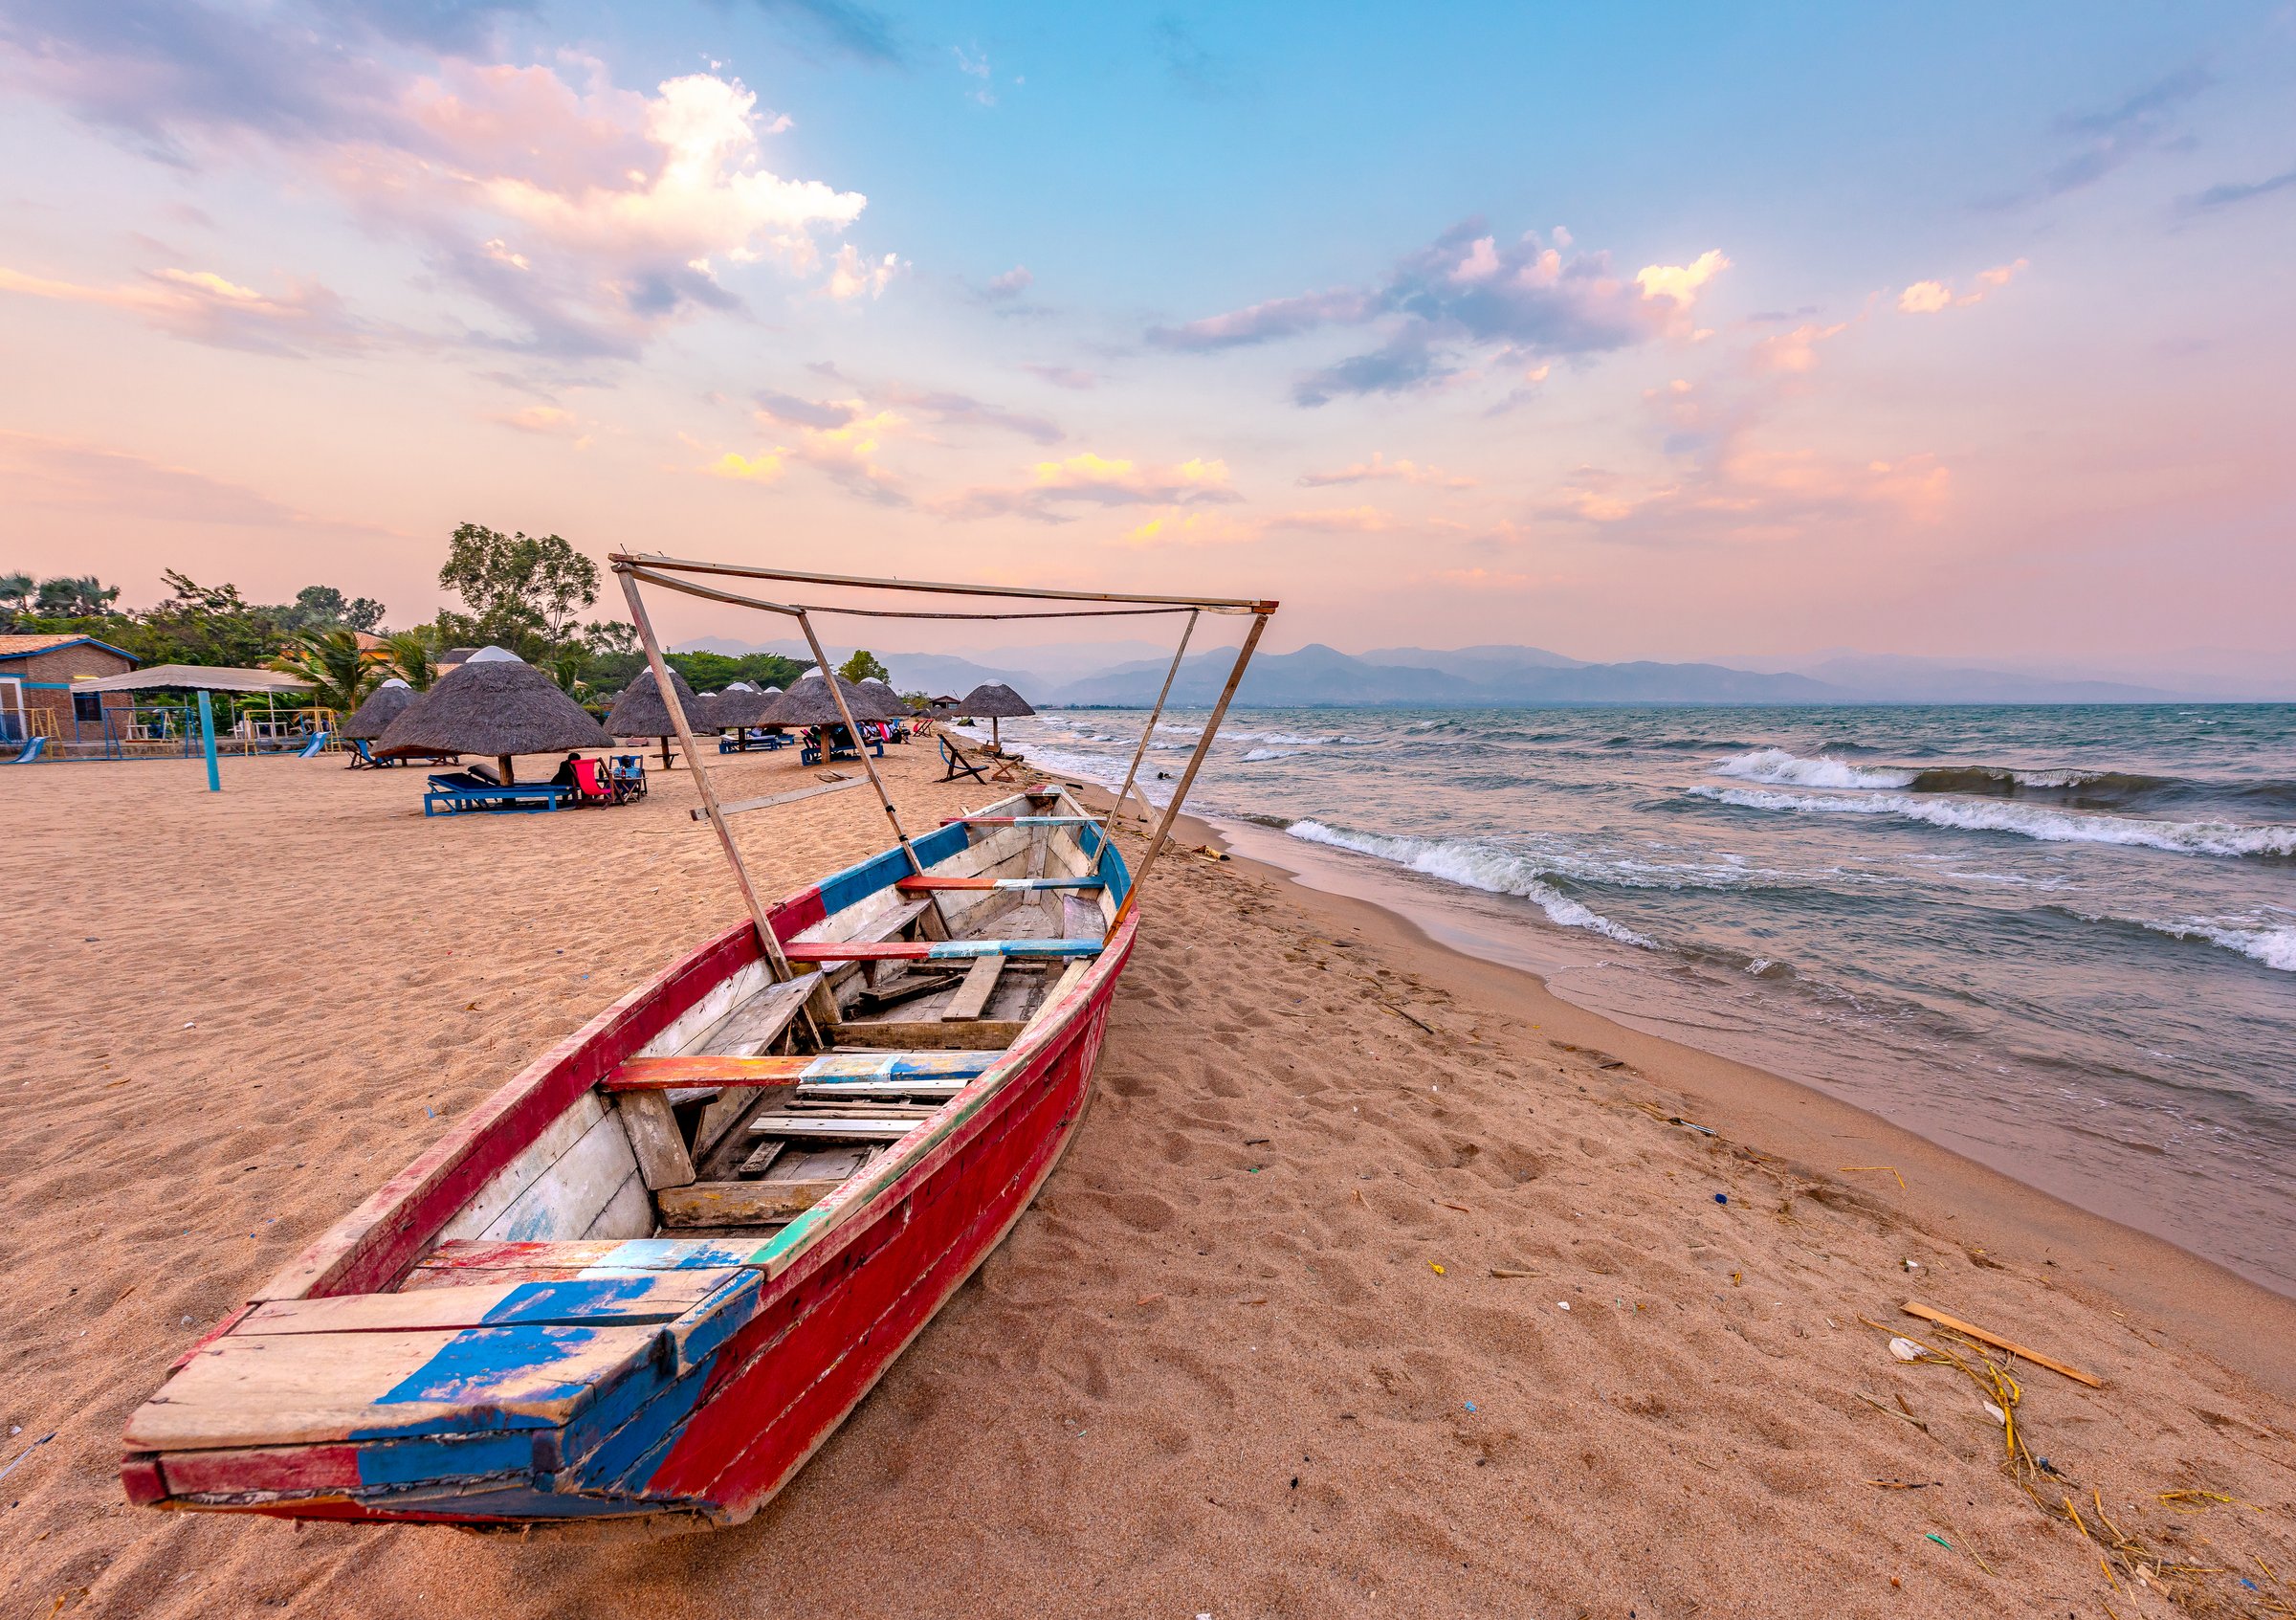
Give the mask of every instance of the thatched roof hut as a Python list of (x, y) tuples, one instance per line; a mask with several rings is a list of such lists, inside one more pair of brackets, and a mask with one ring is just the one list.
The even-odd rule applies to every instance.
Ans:
[[(673, 762), (669, 740), (676, 731), (658, 689), (651, 667), (638, 676), (615, 701), (605, 726), (615, 737), (660, 739), (665, 768)], [(673, 667), (669, 671), (674, 692), (691, 728), (697, 732), (714, 731), (718, 724), (704, 702)]]
[(824, 677), (818, 670), (810, 670), (774, 701), (760, 723), (800, 726), (842, 724), (842, 718), (826, 680), (834, 677), (856, 722), (902, 719), (906, 713), (896, 702), (875, 698), (869, 687), (835, 677)]
[(992, 744), (1001, 745), (997, 723), (1002, 718), (1022, 718), (1035, 715), (1036, 711), (1013, 689), (1002, 683), (982, 683), (958, 702), (958, 715), (970, 718), (985, 717), (992, 719)]
[(342, 735), (349, 739), (376, 740), (381, 738), (393, 721), (417, 699), (417, 696), (405, 679), (394, 677), (383, 682), (342, 726)]
[(496, 756), (504, 782), (513, 781), (512, 759), (519, 754), (552, 753), (584, 747), (611, 748), (611, 739), (549, 676), (500, 648), (488, 647), (441, 677), (428, 693), (407, 706), (383, 733), (379, 754), (455, 752)]
[(728, 685), (714, 700), (711, 719), (720, 728), (750, 728), (769, 723), (763, 718), (781, 694), (779, 688), (770, 687), (761, 690), (745, 682), (736, 682)]

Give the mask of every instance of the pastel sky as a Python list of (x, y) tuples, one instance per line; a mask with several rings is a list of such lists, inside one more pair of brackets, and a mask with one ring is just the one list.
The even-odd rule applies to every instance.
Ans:
[[(2292, 646), (2296, 11), (2288, 6), (1863, 8), (886, 6), (833, 0), (552, 4), (545, 0), (0, 0), (0, 567), (103, 575), (148, 604), (166, 566), (275, 601), (314, 581), (386, 601), (394, 625), (429, 616), (447, 534), (460, 522), (563, 534), (597, 557), (621, 546), (861, 572), (1284, 598), (1270, 649), (1526, 642), (1590, 658), (1817, 649), (1973, 655)], [(765, 639), (783, 629), (711, 604), (664, 603), (664, 631)], [(896, 632), (914, 650), (1027, 640), (994, 628)]]

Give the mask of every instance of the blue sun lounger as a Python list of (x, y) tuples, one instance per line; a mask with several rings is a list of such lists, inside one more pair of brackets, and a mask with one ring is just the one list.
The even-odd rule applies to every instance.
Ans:
[(558, 810), (562, 799), (573, 795), (576, 789), (557, 784), (502, 785), (490, 783), (468, 772), (431, 775), (424, 798), (424, 815), (478, 810), (513, 810), (526, 812)]

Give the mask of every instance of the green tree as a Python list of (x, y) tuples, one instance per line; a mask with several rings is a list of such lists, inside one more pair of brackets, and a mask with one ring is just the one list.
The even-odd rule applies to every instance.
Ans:
[(386, 638), (385, 651), (391, 676), (403, 679), (417, 693), (427, 693), (438, 677), (439, 670), (433, 655), (434, 650), (430, 634), (425, 630), (418, 629), (394, 634)]
[(205, 587), (170, 568), (162, 576), (174, 594), (157, 607), (139, 615), (118, 634), (121, 645), (144, 662), (252, 667), (281, 652), (290, 635), (272, 610), (245, 603), (234, 586)]
[(75, 578), (59, 577), (40, 582), (37, 592), (36, 611), (44, 617), (72, 618), (101, 617), (113, 613), (112, 605), (121, 592), (119, 587), (104, 587), (95, 575)]
[[(556, 534), (532, 539), (519, 532), (510, 536), (467, 522), (455, 530), (438, 583), (460, 596), (471, 612), (452, 617), (468, 625), (475, 643), (501, 645), (534, 661), (563, 647), (579, 635), (579, 610), (596, 604), (600, 577), (596, 564)], [(441, 614), (442, 629), (451, 617)]]
[(13, 572), (0, 576), (0, 600), (20, 612), (31, 610), (36, 583), (31, 573)]
[(890, 672), (868, 649), (857, 649), (838, 670), (838, 674), (850, 681), (857, 682), (870, 677), (890, 683)]
[(386, 610), (382, 603), (363, 596), (346, 601), (340, 589), (327, 586), (309, 586), (300, 590), (292, 608), (279, 610), (281, 619), (302, 629), (341, 625), (356, 631), (372, 632), (380, 623)]
[(312, 682), (310, 700), (348, 718), (367, 698), (384, 677), (379, 657), (362, 649), (354, 632), (347, 629), (304, 631), (290, 649), (271, 660), (267, 667)]

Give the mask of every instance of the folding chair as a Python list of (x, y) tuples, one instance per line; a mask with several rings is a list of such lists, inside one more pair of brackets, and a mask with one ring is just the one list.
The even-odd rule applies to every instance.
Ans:
[(984, 766), (972, 761), (946, 735), (937, 738), (946, 768), (942, 782), (956, 780), (960, 773), (968, 774), (976, 781), (985, 781)]

